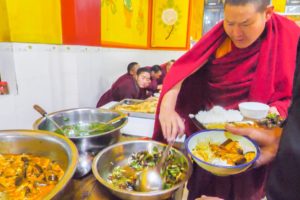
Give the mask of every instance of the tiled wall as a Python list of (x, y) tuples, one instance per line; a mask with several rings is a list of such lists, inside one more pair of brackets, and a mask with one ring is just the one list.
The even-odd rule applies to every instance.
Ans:
[(50, 45), (28, 44), (20, 44), (0, 43), (0, 64), (7, 67), (14, 64), (16, 73), (16, 81), (18, 85), (18, 93), (12, 94), (5, 96), (0, 96), (0, 129), (11, 129), (30, 128), (35, 120), (40, 117), (32, 108), (32, 104), (39, 104), (49, 112), (70, 108), (81, 107), (94, 107), (99, 97), (107, 90), (117, 77), (126, 72), (127, 63), (137, 61), (143, 66), (163, 63), (171, 59), (176, 59), (184, 53), (181, 51), (158, 51), (122, 49), (80, 46)]

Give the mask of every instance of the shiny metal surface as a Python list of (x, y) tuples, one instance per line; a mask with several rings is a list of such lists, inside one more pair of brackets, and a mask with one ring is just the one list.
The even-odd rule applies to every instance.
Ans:
[(161, 143), (153, 141), (148, 141), (136, 140), (134, 141), (124, 142), (116, 144), (106, 148), (97, 154), (93, 161), (92, 170), (94, 175), (101, 184), (110, 190), (113, 194), (122, 199), (127, 200), (160, 200), (170, 198), (176, 190), (180, 187), (190, 178), (192, 170), (191, 160), (181, 152), (175, 149), (177, 153), (185, 158), (188, 165), (188, 171), (185, 180), (179, 183), (173, 187), (169, 189), (165, 190), (154, 191), (148, 192), (139, 192), (122, 190), (117, 188), (113, 187), (106, 181), (113, 168), (119, 165), (126, 165), (128, 161), (129, 156), (137, 152), (143, 151), (147, 151), (151, 152), (154, 146), (157, 146), (161, 151), (165, 145)]
[(40, 156), (44, 156), (48, 158), (57, 162), (65, 172), (64, 176), (54, 188), (44, 199), (59, 199), (67, 185), (71, 179), (75, 171), (78, 157), (78, 153), (76, 148), (74, 144), (67, 138), (47, 131), (33, 130), (0, 130), (0, 153), (3, 154), (31, 154)]
[[(81, 177), (87, 174), (91, 169), (92, 159), (98, 152), (104, 148), (117, 142), (121, 134), (120, 129), (125, 126), (128, 120), (126, 116), (116, 123), (112, 124), (116, 129), (103, 133), (93, 135), (77, 137), (69, 137), (75, 144), (79, 152), (79, 161), (75, 175), (75, 177)], [(119, 112), (101, 109), (91, 108), (78, 108), (72, 109), (64, 110), (48, 114), (48, 117), (52, 118), (58, 125), (62, 127), (68, 125), (73, 125), (79, 123), (86, 123), (88, 124), (94, 122), (108, 122), (122, 114)], [(55, 131), (56, 127), (44, 117), (42, 117), (35, 121), (33, 125), (33, 129), (44, 130)]]
[(148, 168), (143, 170), (138, 177), (137, 186), (138, 189), (139, 187), (139, 191), (146, 192), (160, 190), (163, 188), (163, 177), (161, 176), (161, 172), (165, 163), (166, 160), (169, 154), (169, 152), (175, 141), (176, 140), (169, 142), (167, 146), (163, 152), (162, 157), (158, 164), (152, 168)]

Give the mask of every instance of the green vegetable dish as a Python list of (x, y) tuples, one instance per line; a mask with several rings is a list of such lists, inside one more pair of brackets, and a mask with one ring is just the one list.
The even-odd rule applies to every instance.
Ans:
[(61, 130), (58, 129), (54, 131), (60, 134), (65, 135), (69, 137), (79, 137), (84, 136), (95, 135), (110, 131), (114, 129), (114, 127), (113, 125), (96, 122), (87, 124), (80, 123), (73, 125), (68, 125), (61, 127), (63, 131), (63, 134)]
[[(159, 161), (162, 155), (162, 151), (158, 150), (158, 148), (154, 147), (151, 153), (146, 151), (135, 153), (131, 155), (128, 161), (128, 165), (122, 166), (118, 166), (113, 169), (111, 174), (108, 177), (108, 182), (117, 188), (126, 190), (131, 191), (139, 191), (136, 187), (136, 181), (140, 172), (144, 169), (150, 167), (154, 167)], [(187, 171), (188, 165), (184, 157), (180, 157), (174, 150), (171, 150), (167, 158), (165, 165), (165, 169), (162, 170), (162, 175), (164, 183), (163, 189), (167, 189), (171, 188), (175, 185), (180, 182), (185, 178)]]

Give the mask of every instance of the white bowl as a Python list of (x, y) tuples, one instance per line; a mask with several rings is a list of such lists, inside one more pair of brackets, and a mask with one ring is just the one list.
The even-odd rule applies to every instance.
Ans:
[(260, 119), (262, 119), (266, 117), (269, 111), (270, 107), (266, 104), (261, 103), (257, 102), (244, 102), (239, 104), (239, 109), (242, 115), (247, 118), (259, 120)]
[[(207, 171), (208, 171), (215, 175), (220, 176), (227, 176), (241, 173), (245, 171), (259, 158), (260, 152), (258, 145), (253, 141), (246, 137), (231, 134), (227, 132), (226, 134), (224, 130), (205, 130), (193, 134), (186, 140), (185, 145), (186, 149), (193, 159), (198, 165), (200, 167)], [(213, 164), (205, 161), (193, 154), (192, 151), (198, 143), (202, 143), (210, 141), (212, 143), (220, 144), (230, 138), (234, 141), (238, 141), (240, 145), (244, 152), (254, 151), (256, 154), (255, 158), (252, 161), (242, 164), (234, 166), (229, 166)]]

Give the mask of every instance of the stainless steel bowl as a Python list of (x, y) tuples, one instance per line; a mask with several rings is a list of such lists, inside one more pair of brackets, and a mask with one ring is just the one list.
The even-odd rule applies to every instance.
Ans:
[(187, 174), (184, 180), (176, 185), (169, 189), (150, 192), (144, 192), (128, 191), (119, 189), (113, 186), (107, 182), (107, 178), (112, 171), (114, 167), (126, 165), (130, 156), (134, 153), (142, 151), (147, 151), (151, 152), (154, 146), (156, 146), (162, 150), (165, 145), (161, 143), (153, 141), (144, 141), (140, 140), (136, 141), (132, 141), (119, 143), (106, 148), (97, 154), (93, 161), (92, 170), (94, 175), (101, 184), (110, 190), (113, 194), (122, 199), (127, 200), (160, 200), (170, 198), (175, 191), (182, 186), (190, 178), (192, 170), (191, 160), (181, 152), (175, 149), (177, 154), (182, 157), (184, 157), (188, 165)]
[[(121, 134), (120, 129), (125, 126), (128, 120), (126, 117), (112, 125), (116, 128), (110, 131), (98, 134), (86, 136), (76, 137), (69, 137), (75, 144), (79, 152), (79, 163), (76, 170), (75, 177), (81, 177), (85, 175), (90, 172), (93, 157), (102, 149), (117, 142)], [(101, 109), (91, 108), (74, 108), (76, 109), (71, 109), (59, 111), (48, 114), (48, 117), (54, 120), (59, 126), (74, 125), (74, 124), (83, 123), (87, 124), (95, 122), (106, 122), (119, 116), (121, 113), (119, 112)], [(42, 130), (46, 130), (54, 132), (57, 128), (48, 120), (44, 116), (35, 121), (33, 125), (34, 129)]]
[(68, 138), (46, 131), (22, 130), (0, 130), (0, 154), (30, 154), (40, 156), (44, 156), (48, 158), (57, 162), (64, 171), (64, 175), (55, 187), (49, 193), (44, 199), (60, 199), (60, 196), (63, 192), (63, 190), (67, 185), (71, 179), (75, 171), (78, 157), (78, 153), (75, 146)]

